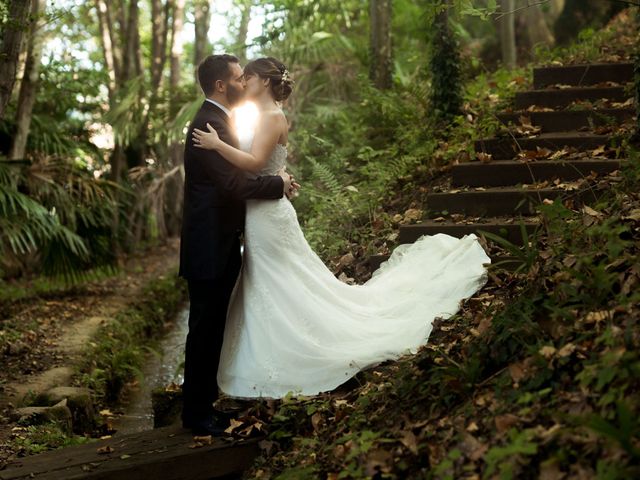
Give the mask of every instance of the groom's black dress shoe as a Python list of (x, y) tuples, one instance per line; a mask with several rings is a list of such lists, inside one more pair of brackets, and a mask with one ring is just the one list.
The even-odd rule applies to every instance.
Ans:
[(224, 431), (227, 427), (222, 424), (215, 421), (211, 418), (192, 422), (183, 423), (183, 428), (190, 428), (193, 434), (199, 436), (205, 436), (209, 435), (214, 436), (222, 436), (226, 435)]

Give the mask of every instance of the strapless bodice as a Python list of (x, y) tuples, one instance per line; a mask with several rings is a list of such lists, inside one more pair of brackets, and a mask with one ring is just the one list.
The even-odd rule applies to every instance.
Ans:
[[(287, 146), (277, 143), (266, 165), (258, 174), (259, 176), (270, 175), (276, 175), (282, 168), (286, 166), (287, 154)], [(253, 139), (252, 135), (250, 138), (240, 139), (240, 149), (246, 152), (250, 151)]]

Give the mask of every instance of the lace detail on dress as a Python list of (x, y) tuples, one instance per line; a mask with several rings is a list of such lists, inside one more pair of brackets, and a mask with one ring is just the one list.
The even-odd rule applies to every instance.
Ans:
[(268, 162), (266, 167), (259, 172), (259, 175), (276, 175), (282, 168), (286, 166), (286, 161), (288, 153), (286, 146), (279, 143), (277, 143)]

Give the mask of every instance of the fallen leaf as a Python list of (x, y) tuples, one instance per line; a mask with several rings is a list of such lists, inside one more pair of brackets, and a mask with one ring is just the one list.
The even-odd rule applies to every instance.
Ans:
[(338, 262), (340, 266), (348, 266), (352, 264), (355, 260), (355, 258), (353, 254), (349, 252), (341, 257)]
[(323, 415), (319, 412), (317, 412), (312, 415), (311, 420), (312, 426), (314, 430), (314, 431), (318, 431), (323, 423), (324, 423), (324, 419)]
[(602, 213), (597, 211), (586, 205), (582, 207), (582, 212), (591, 216), (598, 217), (602, 216), (603, 215)]
[(509, 373), (514, 383), (519, 383), (522, 379), (526, 377), (526, 373), (524, 367), (521, 363), (514, 363), (510, 365), (509, 364), (508, 369)]
[(599, 323), (604, 321), (610, 317), (610, 312), (605, 310), (590, 312), (585, 316), (585, 322), (589, 324), (592, 323)]
[(555, 347), (551, 346), (544, 346), (540, 349), (539, 353), (546, 359), (549, 359), (553, 357), (553, 356), (556, 352), (557, 351)]
[(491, 322), (491, 318), (487, 317), (482, 318), (482, 319), (478, 325), (477, 329), (480, 335), (484, 334), (487, 330), (488, 331), (491, 326), (492, 320)]
[(230, 418), (230, 425), (226, 430), (225, 428), (225, 433), (231, 433), (236, 429), (244, 425), (244, 423), (243, 422), (232, 418), (231, 420)]
[(633, 209), (626, 215), (621, 218), (626, 219), (637, 221), (640, 221), (640, 209)]
[(512, 414), (507, 413), (507, 414), (497, 416), (494, 420), (496, 427), (497, 431), (501, 434), (505, 432), (520, 421), (518, 417)]
[(194, 442), (198, 443), (202, 443), (204, 445), (211, 445), (212, 443), (212, 438), (211, 434), (206, 436), (194, 436), (193, 438)]
[(420, 220), (423, 214), (422, 210), (412, 208), (405, 211), (403, 220), (406, 223), (413, 221), (417, 221)]
[(365, 469), (366, 475), (369, 477), (379, 476), (381, 472), (386, 473), (390, 473), (390, 464), (393, 460), (392, 453), (381, 449), (376, 449), (368, 453)]
[(483, 152), (478, 152), (476, 153), (476, 157), (480, 162), (484, 163), (488, 163), (492, 161), (492, 154), (488, 154)]
[(569, 356), (576, 350), (576, 346), (571, 343), (569, 343), (565, 345), (559, 350), (558, 349), (557, 355), (562, 358)]
[(561, 480), (565, 478), (567, 474), (560, 470), (559, 463), (557, 459), (551, 459), (540, 464), (540, 472), (537, 480)]
[(473, 435), (469, 434), (465, 434), (464, 440), (460, 443), (460, 448), (469, 459), (476, 461), (482, 458), (488, 449), (488, 445), (484, 445), (477, 440)]
[(479, 428), (477, 425), (477, 423), (472, 421), (469, 424), (466, 428), (467, 431), (470, 432), (475, 432), (479, 430)]
[(402, 431), (401, 443), (415, 455), (418, 455), (417, 439), (414, 433), (410, 430)]

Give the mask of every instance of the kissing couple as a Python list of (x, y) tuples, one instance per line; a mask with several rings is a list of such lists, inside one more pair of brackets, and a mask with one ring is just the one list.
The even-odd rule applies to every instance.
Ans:
[[(185, 176), (183, 223), (180, 250), (180, 275), (187, 280), (190, 303), (185, 358), (182, 423), (197, 435), (222, 435), (230, 419), (213, 407), (220, 394), (243, 399), (282, 398), (288, 394), (313, 395), (333, 390), (364, 368), (414, 352), (428, 341), (434, 317), (447, 318), (458, 312), (461, 302), (486, 284), (486, 264), (491, 262), (473, 234), (460, 239), (442, 234), (422, 237), (412, 245), (400, 245), (364, 285), (348, 285), (338, 280), (307, 243), (290, 198), (296, 195), (299, 185), (286, 171), (288, 122), (280, 106), (293, 92), (294, 82), (285, 64), (272, 57), (255, 59), (242, 68), (236, 56), (225, 54), (206, 57), (197, 68), (197, 77), (205, 98), (187, 132), (184, 160)], [(233, 126), (232, 110), (244, 100), (254, 102), (260, 114), (253, 135), (240, 143)]]

